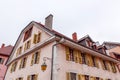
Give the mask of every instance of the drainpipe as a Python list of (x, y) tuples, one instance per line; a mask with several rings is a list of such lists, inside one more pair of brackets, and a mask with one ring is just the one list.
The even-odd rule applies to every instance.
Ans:
[(51, 79), (49, 80), (53, 80), (53, 71), (54, 59), (54, 47), (60, 44), (65, 42), (65, 39), (63, 37), (61, 40), (52, 46), (52, 54), (51, 67)]

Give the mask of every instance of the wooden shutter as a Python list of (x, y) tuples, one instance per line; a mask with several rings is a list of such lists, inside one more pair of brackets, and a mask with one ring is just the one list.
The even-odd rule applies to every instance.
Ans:
[(78, 51), (76, 50), (75, 49), (73, 53), (74, 55), (74, 60), (77, 64), (78, 62)]
[(25, 57), (25, 61), (23, 62), (24, 64), (24, 68), (26, 66), (27, 58), (28, 57)]
[(25, 43), (24, 46), (24, 52), (27, 48), (27, 43)]
[(86, 62), (89, 67), (90, 65), (90, 55), (88, 54), (86, 54)]
[(99, 67), (99, 60), (100, 62), (99, 58), (95, 57), (95, 64), (98, 69)]
[(95, 80), (95, 77), (91, 76), (90, 79), (91, 80)]
[(81, 53), (82, 52), (78, 51), (78, 59), (80, 64), (82, 64), (82, 58)]
[(35, 74), (35, 80), (38, 80), (38, 74)]
[(81, 75), (81, 80), (85, 80), (85, 75)]
[(68, 71), (66, 74), (66, 80), (70, 80), (70, 73)]
[(34, 54), (32, 54), (31, 65), (32, 66), (34, 62)]
[(22, 66), (22, 62), (23, 62), (21, 58), (19, 68), (20, 70)]
[(69, 47), (65, 47), (66, 53), (66, 60), (69, 61), (70, 61), (70, 56)]
[(106, 66), (108, 71), (110, 71), (110, 66), (109, 61), (106, 61)]
[(37, 34), (34, 34), (33, 43), (36, 44), (37, 42)]
[(32, 76), (28, 75), (27, 78), (27, 80), (30, 80), (30, 77)]
[(105, 69), (105, 67), (102, 59), (100, 59), (101, 66), (104, 71)]
[(41, 38), (41, 33), (39, 31), (37, 39), (37, 43), (39, 43)]
[(40, 58), (40, 51), (38, 51), (37, 62), (36, 62), (38, 65)]

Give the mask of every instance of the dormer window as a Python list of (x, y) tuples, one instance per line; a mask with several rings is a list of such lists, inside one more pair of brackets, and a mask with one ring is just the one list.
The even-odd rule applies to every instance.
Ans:
[(24, 36), (24, 40), (22, 41), (25, 41), (30, 37), (32, 32), (32, 28), (31, 28), (25, 32)]

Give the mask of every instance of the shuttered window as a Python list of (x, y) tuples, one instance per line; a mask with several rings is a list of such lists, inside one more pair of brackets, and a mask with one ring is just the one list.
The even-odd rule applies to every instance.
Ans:
[(113, 62), (110, 62), (112, 71), (114, 73), (118, 72), (117, 71), (115, 65)]
[(82, 64), (86, 64), (86, 54), (85, 53), (81, 53), (82, 59)]
[(93, 63), (91, 55), (87, 54), (86, 55), (86, 64), (89, 66), (93, 66)]
[(66, 74), (66, 80), (77, 80), (77, 77), (76, 73), (68, 72)]
[(16, 69), (17, 65), (17, 61), (15, 62), (11, 65), (11, 72), (14, 72)]
[(97, 56), (95, 59), (95, 64), (97, 68), (99, 68), (99, 64), (100, 60)]
[(23, 77), (19, 77), (21, 78), (17, 78), (16, 80), (23, 80)]
[(24, 51), (25, 51), (30, 48), (31, 44), (31, 40), (27, 41), (24, 45)]
[(34, 74), (32, 75), (28, 75), (27, 80), (38, 80), (38, 74)]
[(41, 33), (39, 32), (38, 34), (34, 34), (33, 43), (35, 44), (40, 42), (41, 37)]
[(19, 69), (24, 68), (25, 68), (27, 61), (27, 57), (25, 57), (21, 59)]
[(36, 64), (40, 63), (39, 62), (40, 56), (40, 51), (35, 52), (33, 55), (32, 53), (31, 65)]
[(20, 55), (22, 52), (22, 46), (18, 48), (16, 54), (16, 56)]

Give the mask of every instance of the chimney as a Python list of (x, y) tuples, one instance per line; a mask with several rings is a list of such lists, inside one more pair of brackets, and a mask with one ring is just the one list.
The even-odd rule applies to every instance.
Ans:
[(4, 48), (5, 46), (4, 42), (1, 46), (1, 48)]
[(77, 41), (77, 33), (75, 31), (72, 35), (72, 39), (75, 41)]
[(51, 14), (45, 18), (45, 27), (46, 27), (51, 30), (52, 28), (53, 19), (53, 15)]

